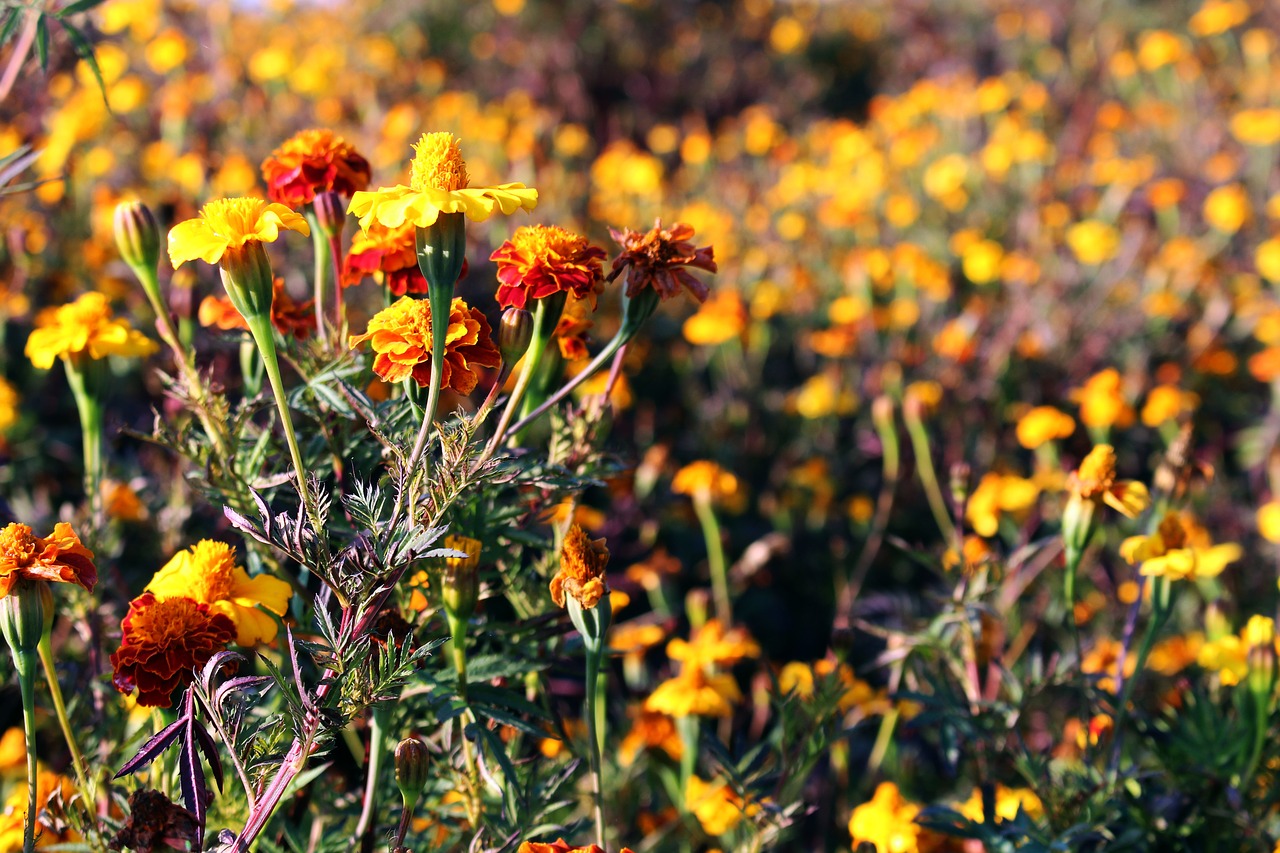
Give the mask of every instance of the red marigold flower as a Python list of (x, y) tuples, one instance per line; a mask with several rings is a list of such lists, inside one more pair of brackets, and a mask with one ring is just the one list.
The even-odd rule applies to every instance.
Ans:
[(37, 537), (28, 525), (12, 522), (0, 531), (0, 598), (5, 598), (21, 577), (36, 580), (74, 583), (91, 592), (98, 578), (93, 553), (83, 545), (68, 523), (58, 522), (49, 538)]
[[(405, 296), (370, 319), (366, 334), (350, 337), (351, 348), (369, 340), (375, 353), (374, 372), (386, 382), (399, 382), (411, 376), (423, 387), (429, 386), (432, 345), (432, 319), (429, 301)], [(460, 298), (454, 298), (451, 304), (443, 378), (444, 386), (468, 395), (478, 383), (480, 367), (498, 368), (502, 357), (493, 341), (489, 324), (481, 311), (470, 307)]]
[(110, 658), (114, 670), (113, 684), (120, 693), (129, 694), (138, 689), (138, 704), (148, 707), (170, 707), (173, 693), (193, 679), (193, 669), (201, 667), (235, 637), (235, 625), (226, 615), (210, 613), (208, 606), (188, 598), (173, 598), (158, 602), (152, 593), (147, 592), (133, 600), (121, 626), (123, 634), (121, 646)]
[(418, 266), (416, 251), (416, 226), (409, 222), (393, 228), (372, 221), (367, 231), (356, 232), (343, 264), (342, 285), (348, 287), (359, 285), (366, 276), (373, 276), (387, 286), (391, 293), (398, 295), (427, 293), (427, 283)]
[(591, 316), (594, 309), (594, 294), (590, 300), (570, 298), (567, 302), (554, 330), (562, 358), (573, 363), (588, 358), (590, 354), (587, 347), (588, 333), (594, 324)]
[(497, 277), (500, 283), (496, 298), (500, 305), (528, 309), (528, 299), (538, 299), (560, 292), (566, 292), (578, 299), (590, 299), (593, 309), (603, 281), (601, 262), (605, 256), (604, 250), (589, 245), (587, 239), (557, 226), (522, 226), (490, 256), (490, 260), (498, 264)]
[(372, 177), (369, 162), (341, 137), (326, 129), (303, 130), (284, 142), (262, 164), (263, 175), (268, 187), (268, 195), (271, 201), (298, 207), (313, 201), (317, 193), (332, 191), (348, 197), (367, 188)]
[(663, 229), (661, 220), (657, 220), (654, 228), (644, 234), (626, 229), (620, 232), (610, 228), (611, 235), (623, 248), (622, 253), (613, 261), (610, 279), (626, 271), (626, 296), (633, 297), (646, 288), (654, 288), (663, 300), (677, 296), (682, 285), (700, 302), (704, 301), (710, 292), (706, 286), (682, 267), (694, 267), (714, 273), (718, 269), (713, 257), (713, 247), (696, 248), (690, 240), (694, 232), (692, 226), (678, 222), (669, 229)]
[[(273, 297), (271, 311), (272, 325), (284, 336), (293, 336), (299, 340), (305, 340), (315, 331), (316, 323), (313, 307), (315, 300), (307, 300), (301, 303), (295, 302), (285, 289), (283, 278), (275, 278), (273, 282)], [(202, 326), (213, 327), (226, 331), (237, 329), (248, 330), (247, 324), (228, 298), (211, 295), (205, 297), (198, 308), (198, 319)]]

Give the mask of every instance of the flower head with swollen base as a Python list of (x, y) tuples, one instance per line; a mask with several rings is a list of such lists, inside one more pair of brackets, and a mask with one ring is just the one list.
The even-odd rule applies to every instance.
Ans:
[(0, 598), (6, 597), (20, 579), (74, 583), (91, 592), (97, 581), (97, 572), (93, 553), (83, 546), (68, 523), (58, 522), (49, 537), (37, 537), (28, 525), (13, 522), (0, 531)]
[(408, 221), (420, 229), (435, 224), (440, 214), (459, 213), (474, 221), (485, 221), (496, 211), (508, 215), (520, 209), (531, 210), (537, 205), (538, 191), (521, 183), (507, 183), (492, 187), (471, 187), (465, 163), (456, 140), (450, 132), (424, 133), (414, 147), (415, 155), (411, 164), (410, 184), (354, 193), (348, 211), (359, 217), (361, 228), (366, 229), (375, 221), (393, 229)]
[[(350, 337), (349, 346), (354, 347), (368, 341), (376, 354), (373, 371), (386, 382), (397, 382), (412, 377), (421, 387), (429, 385), (432, 354), (432, 315), (430, 302), (405, 296), (370, 319), (366, 334)], [(499, 352), (492, 340), (491, 329), (482, 312), (469, 306), (460, 298), (453, 298), (449, 317), (443, 371), (443, 386), (468, 395), (477, 385), (480, 367), (498, 367), (501, 361)]]
[(198, 217), (178, 224), (168, 234), (168, 253), (175, 270), (185, 262), (198, 260), (226, 266), (228, 260), (247, 244), (273, 242), (278, 239), (282, 230), (292, 230), (309, 237), (310, 229), (304, 217), (282, 204), (254, 198), (230, 198), (211, 201), (203, 206)]
[(143, 357), (156, 351), (158, 346), (123, 319), (115, 317), (104, 294), (90, 291), (68, 304), (43, 310), (36, 318), (35, 327), (27, 341), (25, 353), (36, 368), (50, 369), (58, 357), (77, 363), (85, 359), (100, 359), (110, 356)]
[(371, 174), (369, 162), (340, 136), (327, 129), (312, 129), (302, 131), (285, 141), (263, 162), (261, 167), (271, 201), (294, 206), (311, 203), (319, 193), (330, 191), (346, 196), (365, 189), (370, 182)]
[(566, 607), (566, 595), (575, 598), (584, 610), (594, 608), (609, 591), (604, 571), (610, 555), (603, 539), (591, 540), (585, 531), (578, 525), (574, 523), (566, 536), (561, 550), (560, 569), (549, 584), (553, 599), (559, 607)]

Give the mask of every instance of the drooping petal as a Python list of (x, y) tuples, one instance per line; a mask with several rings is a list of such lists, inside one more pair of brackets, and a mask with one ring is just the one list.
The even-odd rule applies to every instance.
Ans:
[(213, 231), (204, 220), (197, 218), (184, 221), (171, 229), (168, 236), (168, 251), (172, 266), (176, 269), (186, 262), (200, 259), (211, 264), (217, 264), (231, 242), (225, 237), (220, 236)]

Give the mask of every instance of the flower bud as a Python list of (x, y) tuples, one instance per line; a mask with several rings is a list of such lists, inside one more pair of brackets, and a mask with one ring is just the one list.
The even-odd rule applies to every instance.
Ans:
[(466, 244), (465, 235), (465, 219), (463, 213), (440, 213), (433, 225), (418, 228), (416, 240), (418, 265), (430, 288), (445, 292), (451, 297), (456, 283), (463, 269)]
[(951, 466), (949, 473), (949, 490), (954, 506), (963, 507), (968, 501), (970, 487), (971, 469), (966, 462), (957, 462)]
[(123, 260), (135, 270), (144, 269), (152, 273), (157, 269), (161, 243), (159, 231), (155, 218), (150, 209), (137, 200), (119, 203), (116, 208), (114, 216), (114, 236), (117, 247)]
[(395, 775), (406, 809), (412, 809), (420, 796), (427, 781), (430, 762), (430, 753), (424, 744), (415, 736), (403, 740), (395, 747), (394, 760)]
[(441, 601), (449, 617), (464, 621), (469, 619), (474, 610), (478, 597), (479, 585), (478, 572), (481, 544), (478, 540), (460, 536), (448, 536), (445, 541), (445, 546), (465, 553), (467, 557), (447, 557), (441, 576)]
[(524, 354), (531, 343), (533, 332), (533, 316), (528, 310), (509, 306), (503, 313), (499, 327), (498, 338), (498, 347), (505, 365), (514, 365)]
[(313, 207), (318, 227), (331, 241), (340, 238), (344, 229), (346, 216), (345, 207), (339, 194), (333, 191), (327, 191), (316, 194), (313, 203)]
[(273, 295), (273, 276), (270, 262), (262, 243), (258, 241), (249, 241), (238, 247), (229, 247), (224, 253), (220, 262), (222, 282), (233, 305), (245, 320), (261, 317), (269, 318)]
[(1275, 645), (1275, 632), (1274, 621), (1268, 617), (1257, 615), (1250, 617), (1244, 631), (1244, 637), (1247, 649), (1248, 686), (1262, 704), (1267, 704), (1274, 690), (1277, 672), (1277, 657)]
[(35, 651), (41, 639), (51, 628), (54, 610), (52, 594), (47, 581), (22, 578), (10, 589), (9, 594), (0, 599), (0, 630), (15, 656), (15, 662), (20, 655), (29, 655)]

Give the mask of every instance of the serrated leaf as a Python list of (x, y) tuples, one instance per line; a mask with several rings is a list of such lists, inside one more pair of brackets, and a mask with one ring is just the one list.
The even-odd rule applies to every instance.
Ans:
[(170, 745), (181, 735), (184, 721), (180, 719), (170, 724), (147, 740), (133, 757), (123, 765), (112, 779), (118, 779), (150, 764)]

